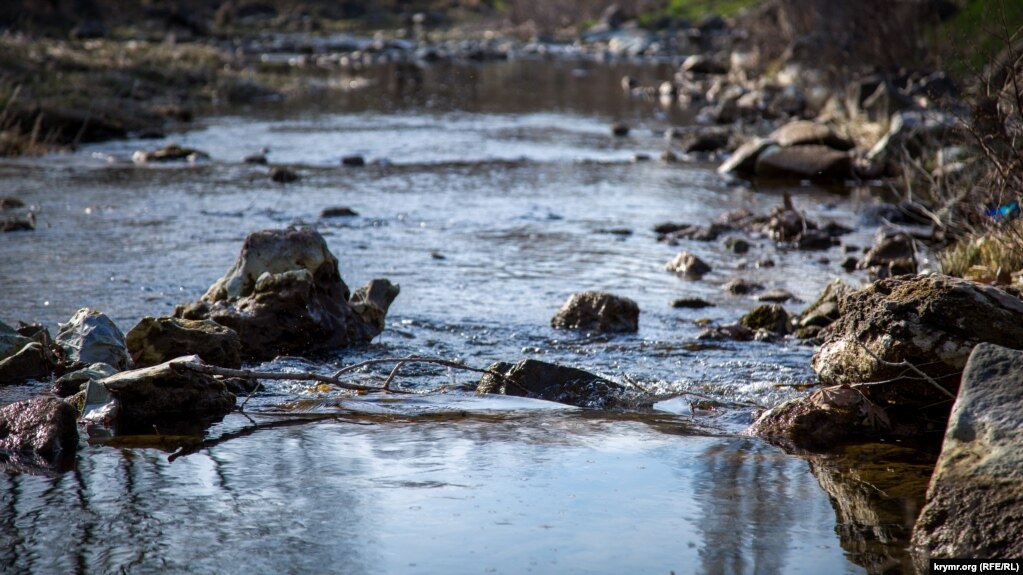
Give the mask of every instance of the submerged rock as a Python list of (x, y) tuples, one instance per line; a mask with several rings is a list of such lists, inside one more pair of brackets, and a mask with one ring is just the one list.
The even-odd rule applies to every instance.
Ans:
[(55, 342), (63, 351), (68, 364), (81, 364), (106, 363), (120, 370), (128, 369), (131, 361), (122, 332), (104, 313), (88, 308), (82, 308), (66, 323), (60, 324)]
[(146, 367), (159, 364), (181, 356), (197, 355), (208, 364), (236, 369), (241, 366), (241, 344), (238, 334), (231, 329), (210, 320), (193, 320), (168, 317), (145, 317), (126, 334), (126, 344), (136, 367)]
[(63, 454), (74, 453), (78, 445), (77, 414), (72, 406), (58, 399), (44, 397), (13, 403), (0, 409), (0, 450), (15, 454), (34, 455), (49, 460), (54, 460)]
[(689, 252), (681, 251), (669, 262), (665, 266), (665, 270), (672, 272), (683, 278), (696, 280), (701, 278), (712, 270), (711, 266), (695, 255)]
[(551, 327), (558, 329), (570, 329), (601, 333), (634, 332), (638, 331), (639, 307), (633, 300), (604, 292), (594, 291), (586, 291), (571, 295), (551, 320)]
[(270, 169), (268, 176), (270, 180), (279, 183), (291, 183), (301, 179), (299, 174), (293, 170), (289, 169), (289, 168), (277, 166)]
[(366, 162), (363, 156), (359, 155), (349, 155), (341, 158), (341, 165), (349, 167), (361, 167), (365, 166)]
[(348, 207), (341, 206), (343, 207), (334, 207), (324, 208), (320, 213), (320, 218), (352, 217), (360, 215), (356, 211)]
[(475, 393), (510, 395), (542, 399), (583, 407), (606, 409), (613, 407), (624, 391), (622, 386), (585, 371), (535, 360), (527, 359), (513, 365), (505, 362), (498, 362), (488, 367), (488, 371), (495, 372), (482, 375)]
[(236, 400), (235, 395), (229, 392), (223, 382), (211, 376), (175, 366), (175, 362), (202, 362), (197, 356), (187, 356), (151, 367), (119, 373), (99, 381), (118, 403), (118, 417), (123, 420), (135, 421), (153, 418), (170, 417), (190, 418), (222, 416), (233, 409)]
[(42, 379), (48, 377), (55, 367), (57, 363), (56, 359), (51, 351), (38, 342), (32, 342), (24, 346), (19, 352), (0, 361), (0, 384), (10, 384), (35, 379)]
[(671, 303), (671, 307), (676, 308), (700, 309), (707, 307), (712, 307), (716, 305), (701, 298), (679, 298), (673, 300)]
[(373, 297), (349, 300), (350, 290), (340, 277), (337, 260), (329, 250), (323, 237), (314, 229), (293, 227), (282, 230), (265, 230), (252, 233), (246, 239), (238, 259), (225, 276), (213, 284), (199, 301), (175, 309), (175, 317), (187, 319), (210, 319), (235, 331), (242, 342), (242, 356), (255, 359), (267, 359), (282, 354), (304, 354), (368, 342), (383, 330), (383, 317), (399, 286), (388, 283), (368, 286), (366, 294)]
[(986, 558), (1017, 558), (1023, 556), (1023, 428), (1019, 423), (1023, 407), (1023, 352), (989, 344), (979, 344), (970, 355), (944, 438), (941, 454), (928, 488), (927, 501), (913, 531), (913, 544), (924, 552), (925, 558), (981, 557)]
[(741, 278), (737, 278), (727, 282), (721, 286), (721, 289), (733, 295), (746, 295), (763, 289), (763, 285)]

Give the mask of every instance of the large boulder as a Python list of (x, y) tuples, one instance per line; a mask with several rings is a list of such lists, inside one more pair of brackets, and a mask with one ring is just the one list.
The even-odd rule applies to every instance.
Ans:
[(105, 314), (88, 308), (82, 308), (66, 323), (60, 324), (55, 343), (63, 350), (67, 363), (88, 365), (95, 363), (106, 363), (120, 370), (127, 369), (130, 365), (130, 359), (122, 332)]
[(804, 179), (820, 181), (833, 180), (850, 177), (852, 173), (852, 158), (848, 153), (835, 150), (824, 145), (802, 145), (789, 147), (770, 147), (762, 151), (756, 159), (755, 172), (758, 177), (785, 179)]
[(56, 359), (51, 351), (38, 342), (31, 342), (15, 354), (0, 361), (0, 384), (11, 384), (33, 379), (42, 379), (48, 377), (57, 364)]
[(146, 367), (159, 364), (181, 356), (198, 355), (204, 362), (214, 365), (238, 369), (241, 365), (241, 342), (236, 332), (211, 320), (192, 320), (167, 317), (145, 317), (125, 335), (127, 346), (136, 367)]
[(48, 460), (53, 460), (63, 454), (74, 453), (78, 445), (77, 413), (71, 405), (55, 398), (42, 397), (10, 404), (0, 409), (0, 450), (13, 454), (35, 455)]
[(477, 394), (495, 394), (519, 396), (549, 400), (576, 406), (603, 409), (611, 408), (622, 395), (624, 388), (618, 384), (582, 370), (548, 363), (536, 360), (528, 359), (513, 365), (505, 362), (498, 362), (488, 367), (489, 372), (481, 377), (476, 390)]
[(840, 317), (825, 330), (823, 343), (812, 359), (812, 366), (824, 385), (878, 383), (861, 388), (865, 397), (888, 411), (893, 420), (944, 422), (970, 352), (979, 343), (988, 342), (1011, 347), (1023, 347), (1023, 300), (995, 287), (936, 274), (925, 276), (904, 276), (880, 280), (861, 290), (847, 294), (840, 302)]
[(746, 431), (747, 434), (761, 437), (785, 447), (817, 451), (827, 451), (846, 444), (886, 438), (890, 421), (886, 419), (887, 415), (858, 390), (848, 387), (834, 387), (814, 391), (805, 396), (793, 399), (776, 406), (760, 415)]
[(98, 381), (118, 403), (118, 416), (123, 420), (136, 422), (140, 420), (169, 417), (182, 419), (221, 416), (230, 412), (235, 404), (236, 396), (229, 392), (223, 382), (209, 375), (175, 365), (182, 362), (200, 362), (198, 356), (186, 356), (154, 366), (119, 373)]
[(944, 438), (941, 454), (929, 485), (926, 504), (914, 528), (913, 544), (929, 557), (942, 558), (970, 557), (991, 558), (1017, 558), (1023, 556), (1023, 429), (1019, 422), (1023, 407), (1023, 352), (989, 344), (979, 344), (970, 355)]
[(398, 292), (398, 286), (376, 280), (350, 302), (350, 290), (340, 277), (337, 260), (329, 250), (323, 237), (314, 229), (307, 227), (290, 227), (283, 230), (265, 230), (252, 233), (245, 240), (239, 258), (225, 276), (213, 284), (199, 301), (175, 309), (175, 317), (187, 319), (208, 319), (234, 330), (241, 340), (243, 358), (266, 359), (282, 354), (305, 354), (368, 342), (382, 331), (387, 308)]
[(634, 300), (598, 291), (585, 291), (571, 295), (551, 320), (551, 327), (558, 329), (570, 329), (606, 333), (638, 331), (639, 307)]
[(826, 125), (806, 120), (796, 120), (783, 125), (770, 134), (769, 138), (775, 140), (779, 146), (783, 147), (809, 145), (822, 145), (835, 150), (844, 151), (852, 150), (854, 143), (849, 139), (839, 135)]

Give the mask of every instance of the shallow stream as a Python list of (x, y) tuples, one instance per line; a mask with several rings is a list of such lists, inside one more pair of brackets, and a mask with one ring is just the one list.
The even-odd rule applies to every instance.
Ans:
[[(835, 276), (858, 282), (838, 266), (844, 253), (783, 251), (761, 237), (746, 256), (732, 255), (721, 242), (660, 244), (651, 228), (664, 220), (705, 224), (733, 207), (765, 212), (781, 202), (782, 188), (759, 190), (721, 180), (710, 162), (661, 163), (664, 128), (690, 122), (686, 112), (627, 96), (618, 85), (624, 72), (651, 83), (668, 75), (665, 68), (584, 62), (511, 61), (477, 65), (438, 64), (426, 70), (422, 84), (396, 82), (390, 68), (330, 76), (288, 104), (235, 109), (167, 139), (95, 144), (71, 154), (0, 162), (4, 192), (37, 206), (38, 230), (0, 235), (0, 320), (58, 323), (86, 305), (105, 312), (126, 332), (144, 315), (162, 315), (197, 297), (230, 267), (249, 231), (295, 224), (316, 225), (339, 260), (342, 276), (352, 289), (380, 276), (402, 285), (384, 333), (371, 346), (313, 360), (282, 359), (262, 368), (322, 370), (371, 358), (418, 354), (458, 360), (475, 366), (530, 357), (582, 368), (653, 393), (679, 396), (637, 413), (601, 414), (514, 398), (478, 399), (458, 389), (473, 376), (430, 366), (407, 368), (397, 382), (410, 389), (444, 393), (376, 400), (340, 399), (303, 383), (272, 383), (248, 404), (253, 420), (235, 413), (205, 431), (207, 437), (239, 436), (170, 462), (165, 451), (84, 446), (72, 472), (49, 476), (0, 471), (0, 539), (0, 565), (14, 572), (659, 573), (856, 573), (903, 566), (904, 525), (881, 525), (868, 550), (850, 539), (807, 461), (738, 434), (760, 406), (774, 405), (815, 380), (808, 363), (813, 349), (796, 343), (697, 341), (698, 319), (729, 324), (759, 302), (722, 291), (719, 285), (737, 276), (791, 291), (803, 301), (785, 307), (798, 312)], [(549, 319), (569, 294), (591, 288), (634, 298), (642, 309), (638, 334), (604, 338), (552, 330)], [(811, 218), (855, 226), (870, 193), (786, 187)], [(173, 142), (209, 151), (212, 160), (194, 165), (132, 165), (131, 153)], [(715, 268), (701, 281), (683, 281), (662, 269), (680, 248), (697, 253)], [(289, 165), (303, 178), (286, 186), (269, 181), (266, 167), (241, 163), (241, 158), (267, 146), (271, 164)], [(23, 399), (46, 389), (42, 384), (0, 388), (0, 403)], [(672, 309), (671, 300), (699, 296), (718, 305), (700, 310)], [(354, 208), (356, 217), (320, 219), (321, 209), (340, 206)], [(612, 138), (608, 126), (618, 119), (634, 126), (629, 138)], [(367, 158), (366, 168), (342, 167), (339, 159), (355, 153)], [(845, 243), (867, 246), (872, 229), (860, 227)], [(911, 514), (916, 501), (892, 500), (894, 515)], [(298, 412), (337, 417), (313, 423), (293, 421)], [(357, 375), (368, 383), (387, 375), (383, 368)], [(304, 401), (285, 418), (275, 414), (297, 399)], [(776, 261), (772, 268), (751, 265), (764, 257)]]

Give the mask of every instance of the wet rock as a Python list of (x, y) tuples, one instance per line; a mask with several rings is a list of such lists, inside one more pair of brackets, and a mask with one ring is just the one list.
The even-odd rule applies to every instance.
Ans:
[(4, 211), (9, 210), (25, 207), (25, 203), (20, 199), (15, 197), (5, 196), (0, 198), (0, 211)]
[(0, 321), (0, 359), (6, 358), (16, 353), (34, 340), (21, 334), (13, 328)]
[(701, 298), (679, 298), (671, 301), (671, 307), (675, 308), (698, 309), (715, 306), (714, 304)]
[(746, 341), (752, 341), (755, 336), (755, 331), (749, 327), (739, 324), (727, 324), (706, 329), (697, 335), (696, 339), (701, 340), (723, 340)]
[[(1009, 347), (1023, 346), (1023, 300), (997, 288), (951, 277), (936, 274), (925, 276), (905, 276), (880, 280), (861, 290), (846, 294), (840, 301), (840, 317), (827, 329), (823, 343), (814, 356), (811, 365), (825, 386), (869, 382), (885, 382), (862, 388), (862, 394), (875, 404), (888, 407), (892, 422), (904, 420), (910, 423), (908, 431), (940, 433), (934, 426), (944, 424), (962, 372), (971, 351), (978, 343), (988, 342)], [(908, 370), (907, 363), (916, 367)]]
[(665, 264), (665, 270), (674, 273), (680, 277), (687, 279), (698, 280), (713, 269), (708, 264), (698, 257), (691, 253), (682, 251), (677, 254), (673, 260)]
[(791, 147), (770, 147), (762, 151), (756, 159), (755, 174), (759, 177), (784, 179), (789, 178), (823, 181), (846, 178), (852, 176), (852, 160), (849, 154), (818, 145), (804, 145)]
[(39, 343), (34, 341), (27, 344), (16, 353), (0, 361), (0, 384), (12, 384), (34, 379), (42, 379), (48, 377), (55, 367), (57, 362), (51, 351)]
[(630, 127), (626, 124), (620, 122), (612, 124), (611, 129), (612, 135), (619, 137), (624, 137), (628, 135), (630, 131)]
[(156, 365), (185, 355), (197, 355), (207, 364), (236, 369), (241, 367), (241, 344), (238, 334), (229, 328), (210, 320), (193, 320), (168, 317), (145, 317), (126, 334), (126, 344), (136, 367), (146, 367)]
[(797, 249), (806, 251), (827, 250), (837, 244), (837, 240), (825, 230), (817, 229), (807, 229), (797, 235), (792, 243)]
[(733, 295), (746, 295), (763, 289), (763, 285), (741, 278), (737, 278), (727, 282), (721, 286), (721, 289)]
[(852, 272), (859, 268), (860, 260), (853, 256), (848, 256), (844, 258), (840, 264), (841, 267), (848, 272)]
[(349, 303), (354, 311), (362, 318), (365, 323), (373, 327), (378, 333), (383, 331), (386, 326), (385, 320), (388, 309), (400, 292), (400, 285), (392, 284), (388, 279), (377, 279), (370, 280), (370, 283), (357, 289), (350, 298)]
[(772, 289), (757, 295), (753, 298), (759, 301), (761, 301), (772, 303), (783, 303), (789, 301), (799, 302), (799, 299), (795, 295), (788, 291), (783, 289)]
[(36, 227), (36, 218), (34, 212), (28, 211), (27, 213), (21, 214), (11, 214), (11, 213), (0, 215), (0, 232), (33, 231)]
[(879, 438), (878, 428), (883, 424), (871, 425), (866, 423), (863, 408), (870, 405), (861, 393), (849, 387), (832, 387), (814, 391), (807, 395), (783, 403), (765, 412), (746, 430), (748, 434), (764, 438), (786, 447), (813, 450), (827, 450), (858, 441), (874, 440)]
[(811, 145), (821, 145), (839, 151), (848, 151), (855, 147), (852, 141), (835, 133), (830, 127), (815, 122), (803, 120), (797, 120), (780, 127), (770, 134), (769, 138), (775, 140), (779, 146), (785, 147)]
[(267, 156), (269, 149), (265, 147), (263, 147), (256, 153), (248, 155), (242, 158), (243, 163), (250, 164), (266, 165), (268, 163)]
[[(292, 227), (282, 230), (265, 230), (249, 234), (234, 265), (225, 276), (213, 284), (199, 301), (176, 309), (174, 316), (189, 319), (210, 319), (235, 331), (241, 340), (243, 358), (266, 359), (281, 354), (304, 354), (368, 342), (379, 333), (383, 323), (381, 309), (374, 312), (382, 317), (380, 321), (367, 321), (349, 302), (350, 290), (340, 277), (337, 260), (329, 250), (323, 237), (313, 229)], [(379, 299), (373, 299), (377, 306), (384, 302)]]
[(814, 326), (823, 328), (829, 326), (840, 317), (840, 300), (844, 295), (853, 290), (848, 284), (839, 279), (835, 279), (826, 286), (817, 300), (804, 310), (799, 319), (798, 325), (804, 328)]
[(603, 333), (638, 332), (639, 308), (635, 301), (608, 293), (595, 291), (585, 291), (571, 295), (551, 320), (551, 326), (556, 329), (568, 329)]
[(322, 210), (320, 214), (320, 218), (327, 219), (327, 218), (346, 217), (354, 217), (359, 215), (356, 211), (348, 207), (330, 207)]
[(209, 154), (203, 151), (193, 148), (183, 147), (177, 144), (169, 144), (163, 148), (149, 151), (141, 150), (136, 151), (132, 157), (133, 162), (137, 164), (170, 162), (177, 161), (182, 161), (195, 162), (201, 160), (209, 160)]
[(64, 398), (72, 396), (84, 389), (85, 384), (91, 381), (97, 381), (113, 375), (119, 372), (113, 367), (104, 363), (96, 363), (89, 366), (66, 374), (57, 379), (53, 386), (52, 391), (55, 396)]
[(732, 229), (731, 227), (723, 224), (713, 223), (708, 226), (701, 226), (689, 224), (664, 223), (655, 226), (655, 230), (658, 234), (658, 241), (672, 244), (682, 239), (697, 241), (713, 241), (717, 239), (719, 235)]
[(366, 162), (364, 157), (360, 155), (349, 155), (341, 158), (341, 165), (349, 167), (362, 167), (366, 165)]
[(520, 396), (543, 399), (583, 407), (606, 409), (613, 407), (624, 390), (622, 386), (585, 371), (535, 360), (527, 359), (513, 365), (503, 362), (496, 363), (488, 367), (488, 371), (503, 375), (485, 374), (480, 380), (475, 391), (479, 394), (487, 393)]
[(128, 369), (131, 361), (122, 333), (117, 327), (104, 313), (88, 308), (82, 308), (66, 323), (60, 323), (55, 342), (62, 350), (68, 364), (81, 364), (106, 363), (119, 370)]
[(119, 420), (135, 421), (166, 417), (192, 418), (223, 415), (231, 411), (235, 404), (235, 395), (229, 392), (223, 382), (211, 376), (175, 366), (176, 362), (200, 362), (198, 356), (187, 356), (154, 366), (119, 373), (99, 381), (117, 402)]
[(300, 175), (287, 167), (277, 167), (273, 167), (268, 173), (269, 180), (279, 183), (291, 183), (300, 180)]
[(78, 444), (77, 413), (72, 406), (58, 399), (44, 397), (14, 403), (0, 408), (0, 450), (13, 454), (36, 456), (52, 461), (64, 454), (75, 453)]
[(682, 68), (684, 71), (696, 74), (721, 75), (728, 72), (729, 63), (703, 54), (695, 54), (688, 57), (683, 61)]
[(718, 173), (725, 174), (733, 172), (740, 175), (745, 176), (753, 175), (756, 171), (757, 160), (763, 152), (772, 146), (776, 145), (775, 141), (765, 138), (757, 138), (744, 144), (734, 151), (727, 161), (721, 164), (718, 169)]
[(875, 244), (865, 255), (858, 265), (859, 268), (869, 270), (875, 277), (883, 278), (917, 273), (916, 248), (915, 240), (906, 233), (898, 232), (893, 233), (886, 230), (879, 230), (875, 240)]
[(756, 307), (741, 318), (739, 323), (753, 330), (759, 330), (763, 329), (775, 334), (783, 335), (789, 333), (790, 316), (786, 310), (779, 304), (767, 304)]
[(729, 237), (725, 239), (725, 247), (736, 254), (744, 254), (748, 252), (752, 245), (747, 241), (741, 238), (733, 237)]
[(1023, 353), (992, 344), (980, 344), (973, 349), (965, 369), (959, 393), (952, 410), (941, 453), (927, 492), (927, 502), (913, 531), (913, 542), (927, 557), (940, 558), (970, 557), (1003, 558), (1023, 556), (1023, 428), (1019, 424), (1019, 415), (1023, 410)]

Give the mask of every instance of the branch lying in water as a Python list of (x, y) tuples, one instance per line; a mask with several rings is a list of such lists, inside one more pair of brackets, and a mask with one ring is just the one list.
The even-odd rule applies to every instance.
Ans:
[[(401, 367), (409, 363), (429, 363), (441, 365), (449, 368), (480, 373), (488, 373), (501, 377), (505, 375), (495, 371), (471, 367), (458, 362), (436, 358), (417, 356), (410, 356), (403, 358), (382, 358), (369, 360), (339, 369), (332, 377), (310, 372), (273, 372), (233, 369), (210, 365), (197, 360), (177, 361), (170, 363), (173, 369), (188, 370), (209, 375), (248, 379), (311, 380), (329, 384), (342, 389), (367, 393), (383, 392), (388, 393), (411, 393), (406, 391), (391, 388), (391, 384)], [(395, 363), (394, 367), (381, 386), (366, 386), (346, 382), (339, 379), (343, 375), (371, 365)], [(241, 405), (241, 410), (256, 391), (255, 387)]]

